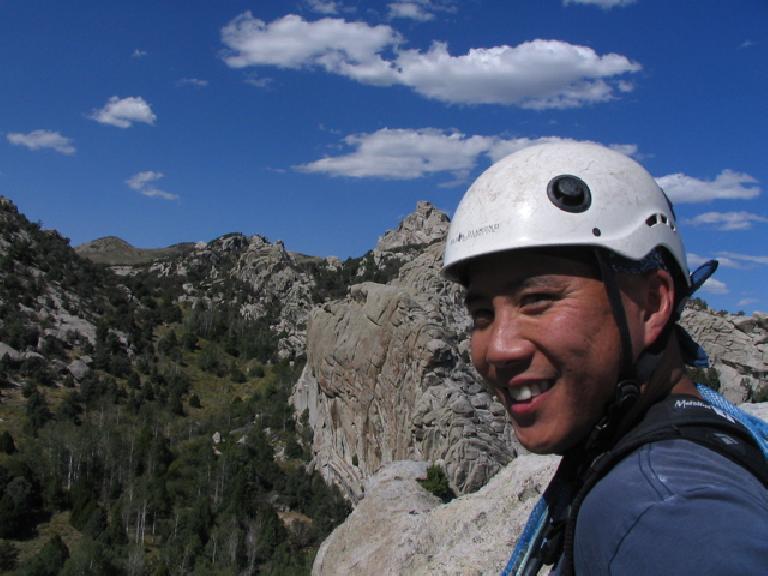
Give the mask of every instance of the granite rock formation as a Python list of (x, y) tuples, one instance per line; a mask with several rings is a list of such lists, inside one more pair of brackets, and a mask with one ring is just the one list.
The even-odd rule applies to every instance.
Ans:
[(757, 313), (751, 316), (717, 313), (701, 306), (689, 305), (682, 314), (681, 323), (708, 354), (711, 366), (717, 371), (721, 386), (721, 392), (730, 402), (739, 403), (747, 401), (762, 400), (768, 386), (768, 315)]
[(350, 576), (443, 575), (467, 576), (500, 574), (533, 506), (553, 475), (558, 457), (525, 455), (504, 468), (476, 493), (466, 495), (445, 504), (422, 488), (416, 480), (426, 475), (426, 463), (398, 462), (388, 465), (367, 481), (366, 496), (342, 525), (327, 538), (316, 555), (312, 576), (332, 576), (343, 574)]
[(299, 414), (306, 410), (314, 435), (314, 462), (326, 479), (336, 482), (354, 501), (362, 495), (364, 480), (388, 462), (404, 459), (442, 462), (454, 486), (461, 492), (477, 489), (516, 455), (516, 447), (504, 409), (485, 389), (471, 367), (467, 350), (469, 321), (462, 304), (463, 290), (441, 277), (442, 242), (428, 246), (400, 269), (398, 277), (388, 285), (367, 283), (351, 286), (348, 298), (313, 309), (309, 320), (307, 365), (294, 393), (294, 403)]

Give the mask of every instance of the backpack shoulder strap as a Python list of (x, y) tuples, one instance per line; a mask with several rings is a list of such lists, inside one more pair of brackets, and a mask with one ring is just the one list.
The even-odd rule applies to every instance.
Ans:
[(623, 437), (614, 447), (597, 458), (590, 466), (572, 503), (570, 515), (566, 526), (561, 570), (564, 576), (574, 574), (573, 551), (576, 519), (582, 503), (589, 491), (621, 461), (631, 453), (646, 444), (671, 439), (685, 439), (706, 447), (724, 456), (749, 471), (768, 489), (768, 463), (757, 441), (750, 433), (733, 415), (694, 396), (686, 395), (671, 395), (650, 408), (641, 422)]
[(768, 463), (756, 440), (744, 426), (734, 416), (707, 402), (695, 397), (686, 395), (672, 395), (651, 407), (643, 420), (632, 430), (621, 439), (599, 464), (599, 476), (593, 479), (588, 475), (589, 481), (596, 482), (629, 453), (648, 443), (671, 439), (685, 439), (706, 447), (720, 454), (746, 469), (768, 488)]

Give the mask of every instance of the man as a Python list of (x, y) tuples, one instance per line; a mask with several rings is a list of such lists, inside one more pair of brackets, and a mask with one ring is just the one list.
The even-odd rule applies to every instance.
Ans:
[(702, 399), (700, 389), (687, 377), (684, 362), (694, 360), (697, 347), (675, 323), (685, 300), (715, 268), (692, 284), (671, 204), (649, 173), (634, 161), (614, 151), (594, 144), (557, 142), (527, 148), (500, 161), (480, 176), (462, 199), (449, 230), (445, 258), (445, 274), (467, 287), (466, 302), (473, 321), (471, 344), (472, 362), (509, 412), (519, 442), (532, 452), (563, 454), (561, 465), (522, 540), (504, 573), (535, 574), (543, 563), (556, 563), (554, 574), (709, 575), (768, 574), (768, 475), (762, 454), (736, 420)]

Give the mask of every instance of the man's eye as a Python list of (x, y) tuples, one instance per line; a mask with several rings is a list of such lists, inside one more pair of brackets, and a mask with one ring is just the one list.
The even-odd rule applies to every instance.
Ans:
[(537, 292), (523, 295), (520, 299), (520, 303), (521, 307), (529, 309), (537, 309), (546, 307), (557, 299), (557, 294), (546, 292)]
[(489, 309), (474, 309), (470, 311), (470, 315), (472, 319), (473, 326), (471, 327), (474, 329), (480, 329), (485, 327), (489, 325), (493, 320), (493, 311)]

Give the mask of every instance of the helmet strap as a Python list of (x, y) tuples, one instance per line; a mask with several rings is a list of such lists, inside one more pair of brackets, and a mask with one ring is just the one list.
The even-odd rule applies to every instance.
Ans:
[[(587, 453), (601, 453), (612, 440), (618, 427), (635, 404), (640, 396), (640, 388), (637, 367), (633, 361), (632, 341), (618, 283), (615, 272), (609, 263), (605, 252), (600, 249), (594, 249), (595, 257), (599, 267), (601, 278), (605, 287), (614, 320), (619, 331), (620, 345), (620, 369), (613, 400), (606, 406), (603, 416), (593, 429), (584, 446)], [(649, 359), (651, 372), (656, 363), (655, 359)]]
[(632, 341), (618, 283), (615, 272), (608, 262), (607, 256), (604, 251), (598, 248), (594, 251), (602, 280), (605, 286), (613, 317), (619, 332), (620, 342), (620, 361), (619, 382), (626, 380), (634, 380), (636, 376), (633, 364)]

